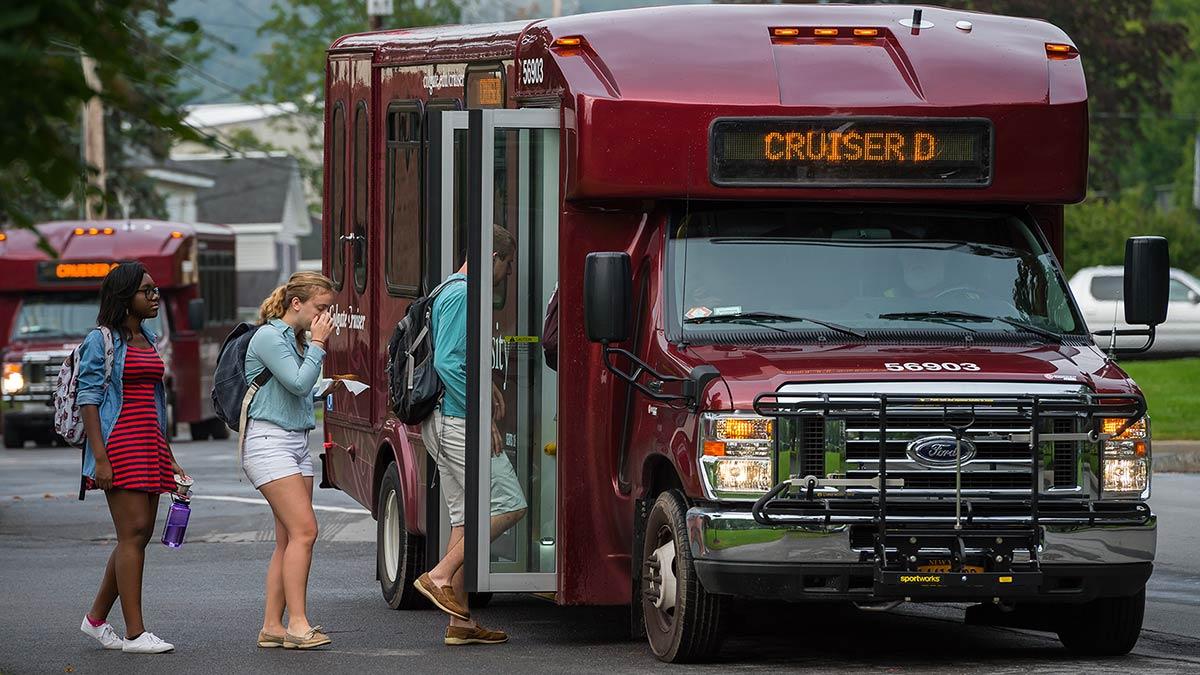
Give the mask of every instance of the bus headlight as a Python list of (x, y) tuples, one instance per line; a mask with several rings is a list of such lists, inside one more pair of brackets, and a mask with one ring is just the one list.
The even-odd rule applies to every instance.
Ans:
[(699, 458), (706, 491), (711, 497), (719, 499), (741, 499), (752, 500), (773, 487), (774, 472), (773, 457), (774, 420), (749, 414), (726, 414), (706, 413), (701, 416), (700, 452)]
[(0, 381), (0, 388), (5, 396), (18, 393), (25, 388), (25, 380), (22, 371), (22, 364), (18, 363), (3, 363), (3, 375)]
[[(1103, 470), (1102, 497), (1134, 498), (1145, 499), (1149, 497), (1151, 469), (1151, 458), (1150, 445), (1151, 437), (1148, 417), (1144, 417), (1118, 435), (1103, 442)], [(1111, 434), (1116, 432), (1127, 420), (1105, 418), (1102, 424), (1102, 432)]]

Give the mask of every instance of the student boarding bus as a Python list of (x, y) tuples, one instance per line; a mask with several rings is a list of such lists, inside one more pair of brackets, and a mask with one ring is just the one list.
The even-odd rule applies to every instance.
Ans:
[[(21, 448), (28, 439), (46, 445), (56, 440), (53, 424), (53, 394), (61, 363), (96, 324), (101, 281), (118, 262), (137, 260), (144, 264), (161, 291), (161, 311), (149, 326), (160, 338), (159, 348), (165, 359), (169, 425), (173, 437), (177, 422), (189, 423), (192, 439), (228, 438), (229, 429), (214, 415), (209, 394), (219, 345), (236, 321), (235, 234), (226, 226), (147, 220), (115, 221), (69, 221), (40, 224), (33, 230), (6, 229), (0, 235), (0, 256), (4, 261), (0, 282), (0, 359), (3, 363), (3, 437), (6, 448)], [(40, 245), (39, 234), (57, 255), (49, 255)]]
[[(722, 638), (721, 606), (741, 598), (851, 601), (876, 608), (921, 601), (973, 603), (968, 620), (1053, 630), (1072, 651), (1125, 654), (1138, 638), (1157, 525), (1149, 506), (1151, 438), (1144, 397), (1088, 332), (1063, 277), (1063, 207), (1085, 196), (1088, 138), (1083, 58), (1065, 33), (1046, 22), (935, 8), (717, 5), (630, 10), (515, 23), (401, 30), (341, 37), (327, 52), (324, 270), (339, 288), (326, 369), (372, 385), (358, 397), (341, 389), (326, 400), (323, 486), (345, 490), (378, 519), (377, 571), (384, 598), (394, 609), (420, 606), (411, 582), (438, 558), (449, 528), (418, 428), (401, 425), (388, 409), (386, 342), (408, 304), (461, 266), (489, 270), (493, 224), (509, 229), (518, 242), (514, 275), (500, 288), (469, 274), (467, 582), (471, 591), (549, 593), (560, 604), (628, 604), (657, 657), (677, 662), (711, 657)], [(1127, 246), (1127, 319), (1148, 342), (1165, 313), (1166, 241), (1139, 237)], [(507, 400), (499, 428), (530, 505), (523, 522), (493, 543), (487, 536), (493, 388)], [(558, 287), (558, 372), (544, 365), (541, 345), (544, 312)]]

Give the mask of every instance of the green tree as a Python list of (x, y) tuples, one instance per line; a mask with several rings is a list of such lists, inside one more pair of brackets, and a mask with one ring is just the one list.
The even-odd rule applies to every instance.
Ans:
[[(205, 140), (183, 122), (182, 102), (186, 93), (178, 90), (178, 72), (199, 47), (199, 28), (192, 19), (175, 19), (168, 0), (26, 0), (0, 8), (0, 90), (8, 93), (0, 99), (0, 222), (25, 228), (42, 219), (75, 215), (84, 184), (92, 168), (84, 163), (80, 150), (81, 105), (97, 93), (105, 109), (107, 181), (104, 197), (112, 210), (120, 193), (139, 215), (162, 215), (162, 204), (141, 174), (139, 167), (163, 158), (174, 139)], [(81, 53), (96, 59), (100, 91), (93, 91), (85, 81), (80, 63)]]
[(1081, 204), (1067, 207), (1065, 217), (1065, 268), (1068, 275), (1072, 275), (1081, 268), (1096, 265), (1122, 265), (1125, 240), (1130, 236), (1153, 235), (1164, 236), (1170, 241), (1172, 266), (1184, 269), (1194, 274), (1200, 273), (1200, 232), (1190, 211), (1180, 209), (1168, 212), (1146, 207), (1143, 189), (1130, 189), (1113, 199), (1089, 199)]
[[(248, 100), (295, 103), (301, 114), (291, 117), (312, 140), (311, 149), (320, 150), (323, 140), (319, 132), (322, 121), (326, 49), (339, 37), (368, 30), (369, 21), (364, 0), (292, 0), (273, 3), (271, 16), (259, 29), (259, 34), (274, 37), (271, 49), (258, 57), (264, 68), (264, 74), (259, 83), (248, 88), (246, 95)], [(394, 13), (383, 20), (383, 29), (457, 23), (460, 10), (452, 0), (394, 0)], [(301, 167), (313, 185), (320, 185), (321, 165), (301, 160)]]

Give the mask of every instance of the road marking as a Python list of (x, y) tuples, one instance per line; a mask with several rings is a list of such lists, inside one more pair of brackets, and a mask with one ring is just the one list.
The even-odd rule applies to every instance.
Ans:
[[(219, 495), (193, 495), (192, 500), (203, 500), (226, 501), (250, 504), (269, 505), (266, 499)], [(317, 511), (323, 511), (339, 513), (369, 515), (370, 512), (361, 508), (352, 508), (320, 505), (314, 504), (313, 509)]]

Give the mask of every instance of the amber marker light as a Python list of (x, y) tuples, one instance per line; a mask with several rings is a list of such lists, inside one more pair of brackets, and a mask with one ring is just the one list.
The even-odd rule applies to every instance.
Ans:
[(775, 27), (771, 28), (771, 37), (780, 38), (794, 38), (799, 36), (800, 32), (799, 28), (791, 27)]
[(85, 234), (85, 230), (82, 228), (75, 228), (73, 231), (74, 235), (81, 236)]
[(556, 39), (553, 46), (559, 48), (566, 47), (564, 48), (578, 47), (582, 45), (582, 38), (579, 36), (569, 36), (567, 37), (561, 37)]
[(115, 231), (114, 228), (108, 227), (107, 227), (103, 229), (103, 234), (106, 235), (113, 235)]
[(183, 237), (183, 233), (179, 231), (172, 231), (171, 233), (171, 237), (175, 239), (179, 239)]
[(94, 227), (88, 229), (88, 234), (91, 235), (95, 235), (99, 234), (99, 229)]
[(879, 30), (875, 28), (854, 28), (853, 33), (854, 37), (864, 38), (871, 37), (877, 37), (879, 34)]
[(1060, 43), (1045, 43), (1045, 49), (1048, 57), (1052, 59), (1067, 59), (1072, 58), (1078, 55), (1077, 49), (1072, 45)]
[(0, 242), (6, 241), (7, 237), (7, 234), (0, 232)]
[(705, 456), (713, 456), (718, 457), (725, 456), (725, 443), (718, 441), (705, 441), (703, 449)]
[(838, 36), (839, 32), (838, 28), (813, 28), (813, 35), (817, 37), (834, 37)]

